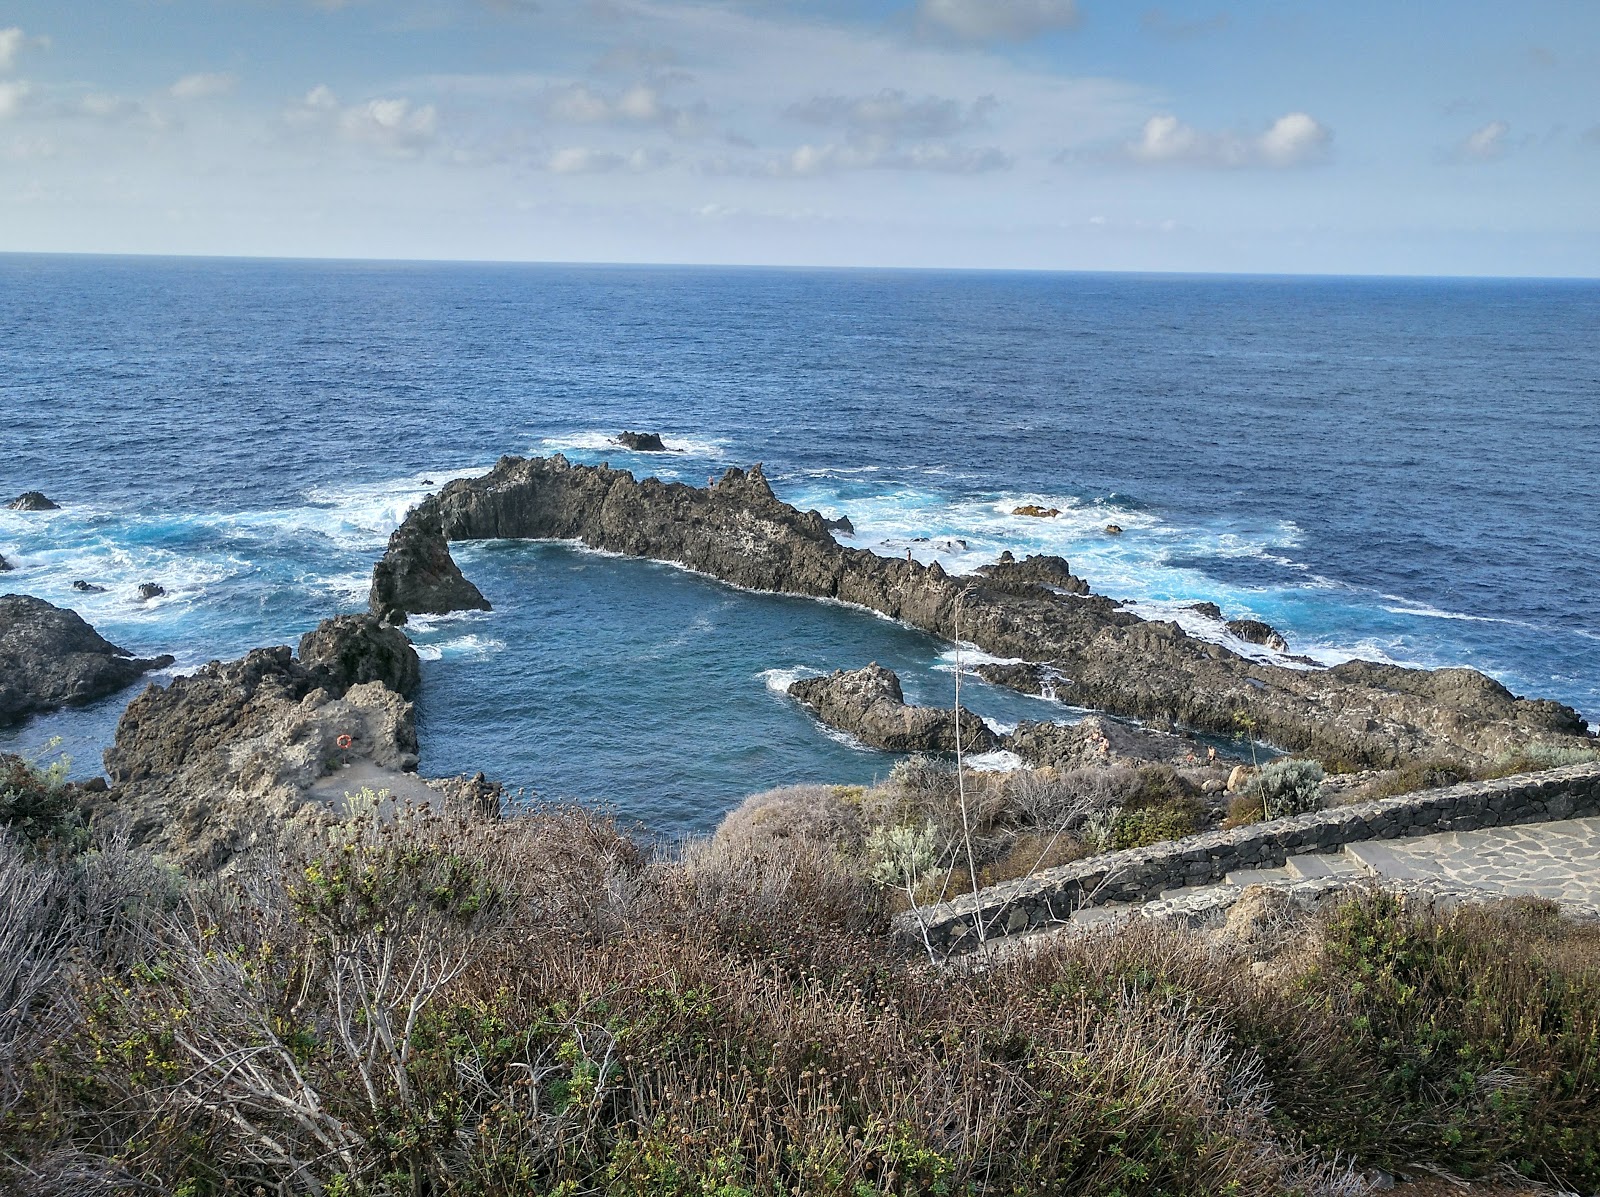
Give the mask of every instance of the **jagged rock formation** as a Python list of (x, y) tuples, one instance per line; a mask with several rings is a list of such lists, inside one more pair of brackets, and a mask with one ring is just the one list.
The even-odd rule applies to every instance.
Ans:
[(828, 531), (850, 536), (855, 536), (855, 529), (853, 523), (846, 514), (836, 518), (824, 518), (824, 526)]
[(75, 592), (91, 594), (106, 592), (106, 588), (98, 585), (92, 584), (85, 580), (80, 579), (75, 581), (70, 585)]
[(147, 602), (166, 595), (167, 591), (160, 584), (147, 582), (139, 585), (137, 589), (138, 598), (142, 601)]
[(1235, 619), (1226, 622), (1226, 628), (1234, 636), (1248, 643), (1266, 646), (1277, 652), (1287, 652), (1289, 647), (1285, 638), (1270, 625), (1262, 621), (1253, 619)]
[(1003, 747), (1014, 752), (1031, 768), (1051, 767), (1063, 769), (1119, 764), (1128, 765), (1159, 763), (1178, 765), (1194, 763), (1196, 757), (1204, 757), (1204, 750), (1192, 740), (1166, 732), (1137, 727), (1108, 718), (1091, 716), (1073, 725), (1038, 722), (1021, 722), (1013, 733), (1004, 738)]
[(415, 771), (419, 760), (412, 704), (385, 681), (415, 681), (416, 653), (400, 634), (363, 615), (326, 621), (303, 639), (312, 661), (294, 661), (288, 646), (258, 649), (233, 662), (213, 661), (191, 676), (177, 678), (166, 688), (151, 686), (130, 704), (103, 759), (113, 788), (100, 815), (126, 826), (136, 842), (147, 844), (189, 871), (215, 871), (261, 835), (292, 819), (337, 817), (340, 813), (308, 793), (319, 782), (348, 766), (370, 766), (393, 774)]
[(1213, 602), (1206, 601), (1192, 604), (1188, 608), (1218, 622), (1223, 622), (1224, 618), (1223, 613), (1218, 605)]
[(1054, 679), (1050, 667), (1030, 662), (986, 662), (976, 666), (972, 671), (989, 683), (1036, 696), (1051, 696), (1054, 692)]
[(466, 579), (450, 555), (433, 498), (420, 505), (390, 537), (385, 554), (375, 568), (369, 600), (372, 613), (392, 624), (404, 624), (409, 614), (441, 614), (462, 610), (491, 610), (491, 606), (474, 584)]
[(615, 443), (632, 451), (641, 452), (664, 452), (668, 451), (659, 434), (651, 432), (639, 432), (624, 430), (615, 439)]
[(996, 563), (979, 568), (978, 572), (995, 583), (1023, 586), (1043, 586), (1069, 594), (1088, 595), (1091, 587), (1083, 579), (1072, 574), (1067, 559), (1054, 555), (1030, 555), (1018, 562), (1009, 550), (1004, 552)]
[(146, 672), (172, 664), (171, 655), (139, 660), (103, 638), (75, 612), (57, 607), (36, 597), (13, 595), (0, 596), (0, 726), (12, 725), (35, 713), (89, 703), (125, 688)]
[[(873, 662), (863, 669), (798, 680), (790, 685), (787, 692), (815, 713), (823, 722), (872, 746), (895, 752), (956, 752), (956, 722), (952, 710), (906, 705), (897, 674)], [(964, 752), (985, 753), (998, 746), (998, 738), (977, 715), (967, 710), (960, 711), (960, 747)]]
[[(450, 587), (402, 586), (420, 559), (440, 570), (450, 560), (446, 540), (510, 538), (571, 539), (611, 552), (670, 561), (748, 588), (853, 602), (948, 639), (968, 640), (991, 654), (1048, 663), (1057, 672), (1056, 695), (1064, 702), (1135, 718), (1233, 735), (1247, 718), (1257, 736), (1289, 749), (1360, 765), (1387, 766), (1431, 755), (1479, 761), (1533, 742), (1594, 744), (1576, 711), (1552, 702), (1524, 700), (1469, 668), (1428, 671), (1357, 662), (1326, 670), (1294, 670), (1244, 659), (1221, 646), (1190, 638), (1172, 621), (1144, 621), (1097, 596), (1062, 595), (1047, 586), (948, 576), (940, 565), (885, 558), (837, 544), (817, 512), (802, 512), (777, 499), (759, 468), (732, 470), (707, 489), (634, 477), (626, 471), (573, 465), (558, 455), (548, 459), (503, 458), (486, 477), (454, 480), (417, 507), (391, 539), (391, 548), (374, 571), (373, 612), (401, 619), (406, 611), (439, 610), (452, 595)], [(454, 609), (486, 605), (472, 587)]]
[(0, 572), (10, 572), (15, 567), (7, 561), (3, 554), (0, 554)]
[(29, 491), (23, 493), (5, 505), (12, 510), (34, 512), (39, 511), (58, 510), (61, 506), (38, 491)]

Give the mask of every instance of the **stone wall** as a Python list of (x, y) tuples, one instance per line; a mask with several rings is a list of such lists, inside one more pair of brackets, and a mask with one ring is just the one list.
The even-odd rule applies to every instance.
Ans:
[(1163, 890), (1219, 882), (1231, 871), (1282, 866), (1290, 855), (1334, 851), (1349, 843), (1600, 815), (1600, 764), (1586, 764), (1484, 782), (1475, 782), (1306, 814), (1084, 859), (900, 916), (896, 931), (919, 945), (926, 939), (937, 952), (958, 952), (978, 944), (977, 920), (981, 919), (985, 938), (1016, 933), (1064, 918), (1080, 906), (1153, 899)]

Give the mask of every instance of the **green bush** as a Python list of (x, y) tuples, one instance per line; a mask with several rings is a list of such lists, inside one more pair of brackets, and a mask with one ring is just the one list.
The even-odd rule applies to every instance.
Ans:
[(85, 839), (85, 829), (75, 790), (67, 781), (71, 759), (63, 755), (45, 767), (15, 754), (0, 754), (0, 824), (31, 845), (40, 846), (50, 843), (71, 848), (81, 847)]
[(1265, 817), (1278, 818), (1309, 812), (1320, 808), (1322, 782), (1325, 775), (1322, 766), (1315, 761), (1284, 759), (1263, 766), (1250, 777), (1244, 789), (1244, 795), (1260, 801)]

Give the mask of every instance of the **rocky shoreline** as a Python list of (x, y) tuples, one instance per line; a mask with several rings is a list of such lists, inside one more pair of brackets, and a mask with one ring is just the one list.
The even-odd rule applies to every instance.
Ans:
[(31, 596), (10, 594), (0, 597), (0, 727), (14, 725), (35, 714), (91, 703), (124, 689), (146, 673), (173, 664), (170, 654), (144, 660), (107, 641), (76, 613)]
[[(1047, 675), (1054, 695), (1064, 703), (1225, 736), (1241, 732), (1342, 765), (1388, 767), (1435, 756), (1477, 763), (1533, 745), (1586, 746), (1594, 743), (1577, 711), (1553, 701), (1521, 698), (1471, 668), (1419, 670), (1355, 660), (1329, 669), (1292, 668), (1249, 660), (1220, 645), (1190, 637), (1174, 622), (1141, 620), (1112, 599), (1091, 593), (1060, 558), (1001, 561), (976, 575), (952, 578), (939, 565), (887, 558), (840, 545), (819, 512), (799, 510), (777, 498), (759, 467), (730, 470), (705, 488), (635, 477), (627, 471), (573, 464), (558, 454), (550, 458), (503, 457), (487, 476), (454, 480), (421, 503), (397, 529), (373, 574), (371, 612), (396, 623), (409, 613), (488, 608), (488, 600), (463, 576), (448, 552), (451, 541), (494, 539), (573, 539), (595, 549), (675, 563), (747, 589), (831, 599), (856, 604), (939, 636), (1043, 667), (1014, 675), (1027, 687)], [(1270, 630), (1240, 628), (1270, 642)]]

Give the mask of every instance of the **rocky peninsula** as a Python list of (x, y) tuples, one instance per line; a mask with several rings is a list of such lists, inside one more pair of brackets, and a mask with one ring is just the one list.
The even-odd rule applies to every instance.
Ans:
[(1174, 622), (1141, 619), (1077, 580), (1063, 560), (1002, 561), (976, 575), (953, 577), (940, 567), (839, 545), (820, 512), (799, 510), (777, 498), (759, 466), (730, 470), (707, 488), (634, 477), (629, 471), (575, 464), (558, 455), (548, 458), (503, 457), (487, 476), (454, 480), (419, 505), (396, 531), (373, 573), (371, 612), (396, 623), (409, 613), (488, 608), (488, 601), (455, 565), (448, 548), (451, 541), (494, 539), (575, 540), (595, 549), (672, 562), (744, 588), (837, 600), (862, 606), (948, 640), (968, 641), (986, 652), (1046, 667), (1018, 677), (1047, 678), (1060, 701), (1132, 718), (1230, 736), (1242, 730), (1281, 747), (1349, 765), (1384, 767), (1435, 756), (1478, 762), (1531, 745), (1592, 746), (1585, 721), (1570, 707), (1548, 700), (1521, 698), (1482, 673), (1466, 668), (1420, 670), (1362, 661), (1317, 669), (1250, 661), (1222, 646), (1189, 636)]
[(94, 702), (128, 686), (145, 673), (174, 663), (169, 654), (144, 660), (109, 642), (74, 612), (31, 596), (11, 594), (0, 596), (0, 727), (15, 724), (34, 714)]

